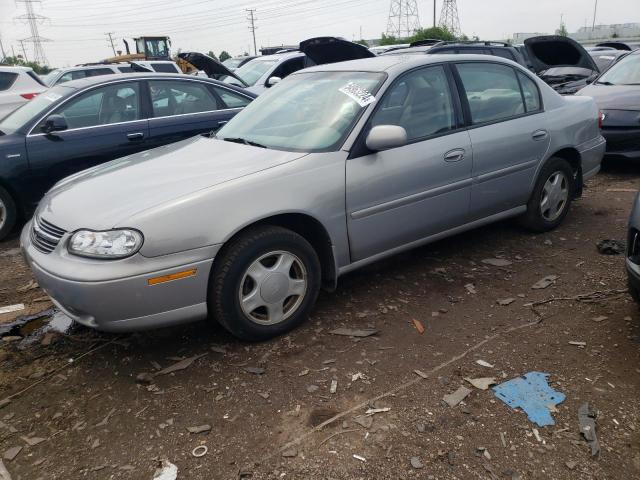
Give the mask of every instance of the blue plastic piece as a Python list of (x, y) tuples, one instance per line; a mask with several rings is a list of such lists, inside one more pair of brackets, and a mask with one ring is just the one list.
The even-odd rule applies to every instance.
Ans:
[(556, 424), (553, 419), (549, 410), (549, 406), (554, 406), (564, 401), (566, 397), (563, 393), (555, 391), (548, 385), (547, 380), (549, 374), (540, 372), (529, 372), (523, 376), (505, 382), (493, 388), (495, 395), (501, 400), (512, 408), (521, 408), (527, 415), (529, 420), (541, 427)]

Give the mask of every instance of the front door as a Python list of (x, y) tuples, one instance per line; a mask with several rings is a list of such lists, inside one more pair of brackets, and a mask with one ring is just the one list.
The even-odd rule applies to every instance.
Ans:
[(378, 125), (401, 125), (407, 132), (408, 143), (401, 147), (378, 152), (367, 152), (346, 161), (346, 201), (349, 237), (352, 261), (356, 261), (405, 245), (465, 223), (468, 215), (472, 164), (472, 153), (469, 135), (462, 127), (460, 111), (455, 98), (452, 78), (445, 66), (437, 65), (413, 70), (398, 78), (384, 94), (363, 133)]
[(58, 107), (53, 113), (64, 117), (68, 126), (67, 130), (46, 134), (42, 133), (41, 125), (37, 125), (27, 137), (26, 142), (31, 178), (34, 185), (32, 202), (37, 203), (45, 192), (59, 180), (74, 173), (108, 161), (140, 151), (145, 150), (148, 133), (147, 120), (143, 118), (140, 100), (140, 83), (136, 81), (115, 83), (95, 88), (76, 97)]
[(542, 108), (540, 93), (534, 81), (521, 71), (508, 65), (488, 62), (467, 62), (456, 65), (465, 93), (464, 97), (471, 125), (469, 131), (473, 148), (473, 184), (471, 196), (471, 219), (480, 219), (526, 205), (537, 167), (546, 153), (550, 143), (550, 132), (546, 129), (545, 114)]

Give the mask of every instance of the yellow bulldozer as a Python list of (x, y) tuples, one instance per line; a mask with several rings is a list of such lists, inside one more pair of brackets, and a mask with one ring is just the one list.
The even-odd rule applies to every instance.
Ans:
[(132, 53), (129, 43), (126, 39), (123, 39), (126, 53), (118, 50), (118, 55), (105, 59), (103, 63), (112, 63), (127, 62), (139, 60), (171, 60), (170, 51), (170, 41), (169, 37), (163, 36), (143, 36), (138, 38), (134, 38), (135, 48), (135, 53)]

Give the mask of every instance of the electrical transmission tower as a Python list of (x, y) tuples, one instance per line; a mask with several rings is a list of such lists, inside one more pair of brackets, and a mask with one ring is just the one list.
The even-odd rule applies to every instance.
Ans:
[(254, 55), (257, 55), (256, 39), (255, 32), (256, 29), (255, 22), (257, 20), (254, 15), (256, 11), (255, 9), (247, 9), (245, 10), (249, 13), (248, 14), (247, 20), (249, 21), (249, 30), (252, 32), (254, 49)]
[(420, 25), (418, 13), (417, 0), (391, 0), (389, 12), (387, 29), (386, 34), (397, 38), (408, 37), (420, 28)]
[(36, 62), (42, 65), (47, 65), (48, 63), (42, 44), (44, 42), (50, 41), (50, 40), (40, 36), (38, 30), (38, 25), (48, 18), (36, 13), (35, 13), (33, 4), (42, 2), (40, 0), (16, 0), (16, 3), (24, 3), (26, 11), (26, 13), (15, 18), (24, 21), (29, 24), (31, 36), (22, 40), (22, 41), (32, 43), (34, 52), (33, 59)]
[(439, 23), (440, 27), (444, 27), (457, 37), (461, 34), (458, 12), (456, 0), (443, 0)]

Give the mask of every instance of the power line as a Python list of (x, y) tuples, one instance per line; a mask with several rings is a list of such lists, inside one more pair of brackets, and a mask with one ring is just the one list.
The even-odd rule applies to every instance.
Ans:
[(407, 37), (411, 36), (414, 32), (420, 28), (420, 25), (418, 13), (417, 0), (392, 0), (390, 5), (387, 28), (387, 35), (394, 36), (398, 38)]
[(15, 19), (24, 20), (29, 24), (31, 36), (22, 40), (23, 41), (33, 43), (34, 55), (34, 61), (45, 66), (48, 62), (45, 55), (42, 43), (50, 40), (40, 36), (38, 30), (38, 23), (41, 23), (48, 18), (34, 12), (33, 3), (40, 3), (42, 0), (16, 0), (17, 3), (24, 3), (25, 5), (26, 13), (15, 18)]
[(460, 27), (457, 5), (455, 0), (444, 0), (441, 11), (439, 25), (445, 28), (455, 36), (459, 36), (461, 32)]
[(257, 55), (257, 51), (256, 40), (255, 31), (257, 27), (255, 26), (255, 22), (256, 18), (254, 17), (255, 9), (246, 9), (249, 15), (247, 19), (250, 22), (249, 29), (252, 32), (254, 48), (254, 55)]

